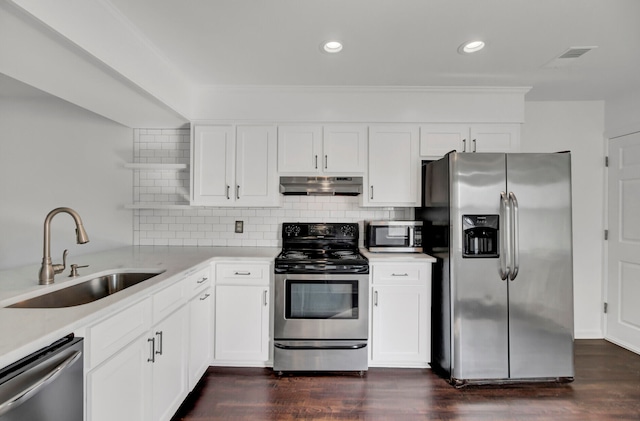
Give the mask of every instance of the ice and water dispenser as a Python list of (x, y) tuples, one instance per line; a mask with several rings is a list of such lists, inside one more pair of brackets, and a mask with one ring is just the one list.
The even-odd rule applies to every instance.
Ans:
[(499, 215), (463, 215), (462, 219), (463, 229), (463, 257), (472, 258), (492, 258), (499, 257), (498, 245), (499, 223)]

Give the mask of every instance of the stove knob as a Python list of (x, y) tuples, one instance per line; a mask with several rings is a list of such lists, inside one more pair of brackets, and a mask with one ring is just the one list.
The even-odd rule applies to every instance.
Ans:
[(354, 227), (350, 225), (346, 225), (341, 227), (341, 231), (344, 236), (353, 236), (354, 234)]

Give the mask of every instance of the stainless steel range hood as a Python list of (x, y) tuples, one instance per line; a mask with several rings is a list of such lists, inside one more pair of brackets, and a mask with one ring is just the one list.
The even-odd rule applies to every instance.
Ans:
[(319, 176), (307, 177), (299, 176), (297, 177), (280, 177), (280, 193), (287, 195), (338, 195), (355, 196), (362, 193), (362, 177), (339, 177)]

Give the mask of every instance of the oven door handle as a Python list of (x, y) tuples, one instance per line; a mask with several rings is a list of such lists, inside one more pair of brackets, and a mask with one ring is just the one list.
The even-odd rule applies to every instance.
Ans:
[[(72, 351), (61, 354), (59, 358), (53, 358), (49, 361), (44, 361), (40, 364), (22, 373), (3, 384), (0, 392), (7, 392), (6, 395), (11, 396), (4, 402), (0, 403), (0, 417), (29, 400), (33, 395), (52, 382), (59, 376), (63, 374), (64, 370), (74, 364), (82, 355), (81, 351)], [(13, 390), (14, 386), (17, 390)]]
[(361, 343), (346, 345), (330, 345), (322, 346), (300, 345), (296, 346), (292, 345), (287, 345), (275, 342), (274, 345), (276, 348), (292, 350), (328, 350), (335, 349), (361, 349), (366, 347), (368, 343)]

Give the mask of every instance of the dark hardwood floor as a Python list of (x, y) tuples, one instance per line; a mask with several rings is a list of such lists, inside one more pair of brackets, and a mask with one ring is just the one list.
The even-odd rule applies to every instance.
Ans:
[(427, 369), (405, 369), (371, 368), (363, 378), (355, 374), (291, 376), (277, 376), (271, 369), (255, 368), (231, 368), (211, 367), (175, 416), (173, 421), (234, 420), (493, 420), (640, 420), (640, 356), (603, 340), (576, 340), (575, 361), (576, 374), (574, 382), (566, 384), (530, 384), (505, 387), (487, 386), (456, 389)]

